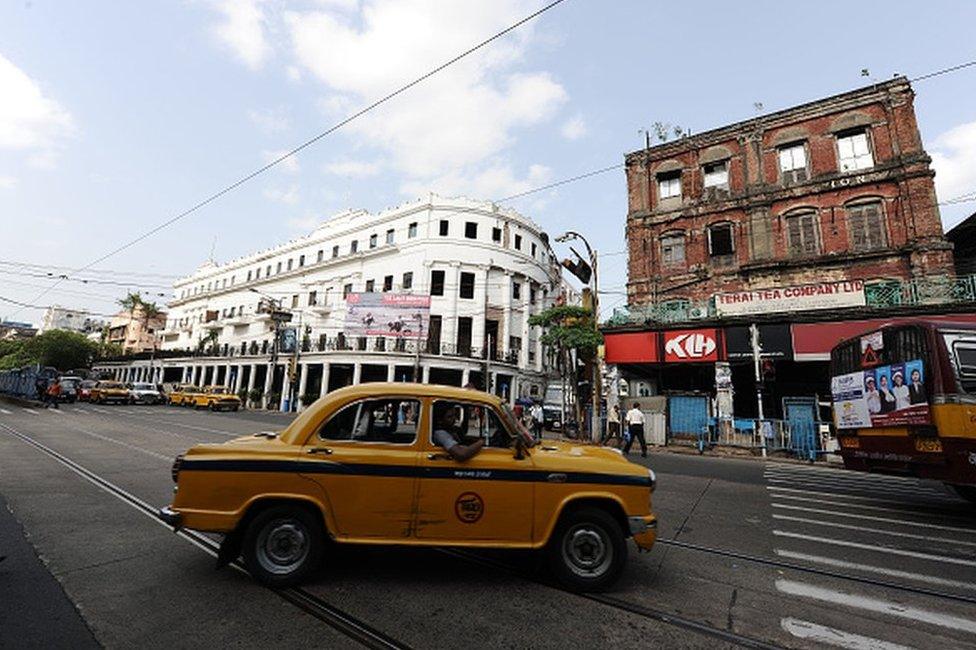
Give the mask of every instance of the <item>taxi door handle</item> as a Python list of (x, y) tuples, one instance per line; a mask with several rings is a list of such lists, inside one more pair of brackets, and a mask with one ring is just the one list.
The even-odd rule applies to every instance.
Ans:
[(551, 473), (547, 475), (547, 482), (563, 483), (567, 481), (567, 475), (564, 473)]
[(435, 453), (430, 453), (427, 455), (427, 459), (432, 461), (437, 460), (450, 460), (450, 456), (445, 454)]
[(314, 447), (307, 450), (306, 454), (319, 454), (330, 455), (334, 452), (332, 449), (325, 447)]

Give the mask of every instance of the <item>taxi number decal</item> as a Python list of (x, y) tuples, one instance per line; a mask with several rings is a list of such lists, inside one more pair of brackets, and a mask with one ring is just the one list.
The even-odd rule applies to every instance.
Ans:
[(455, 513), (458, 519), (464, 523), (476, 523), (482, 516), (484, 512), (484, 504), (482, 499), (478, 494), (471, 492), (465, 492), (458, 497), (455, 503)]

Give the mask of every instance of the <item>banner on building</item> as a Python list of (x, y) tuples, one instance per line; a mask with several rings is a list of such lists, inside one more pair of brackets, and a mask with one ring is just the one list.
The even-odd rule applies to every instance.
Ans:
[(716, 309), (719, 316), (732, 316), (845, 308), (865, 305), (864, 284), (860, 279), (847, 281), (832, 281), (813, 284), (715, 294)]
[(931, 422), (924, 381), (923, 361), (916, 359), (904, 363), (894, 364), (832, 377), (831, 388), (835, 423), (838, 429), (915, 425), (923, 425)]
[(347, 336), (378, 336), (415, 338), (427, 331), (431, 300), (429, 295), (374, 293), (349, 293), (346, 299), (347, 307), (344, 328)]

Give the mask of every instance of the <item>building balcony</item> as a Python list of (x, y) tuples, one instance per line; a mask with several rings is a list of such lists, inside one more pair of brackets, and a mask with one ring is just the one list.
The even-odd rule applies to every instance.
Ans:
[(223, 321), (210, 321), (202, 324), (201, 326), (204, 330), (211, 331), (218, 331), (223, 329), (224, 325)]
[(222, 322), (226, 325), (231, 326), (241, 326), (248, 325), (251, 321), (249, 317), (241, 315), (236, 315), (225, 318)]

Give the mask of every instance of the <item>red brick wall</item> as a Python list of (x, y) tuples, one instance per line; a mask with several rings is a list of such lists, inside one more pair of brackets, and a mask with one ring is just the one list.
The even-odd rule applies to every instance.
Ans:
[[(951, 251), (944, 241), (928, 157), (923, 150), (912, 106), (913, 93), (905, 80), (897, 80), (631, 154), (627, 157), (629, 280), (630, 303), (637, 304), (680, 298), (704, 300), (716, 292), (833, 279), (905, 279), (922, 275), (952, 273)], [(878, 198), (883, 208), (887, 248), (862, 254), (852, 251), (845, 204), (855, 199)], [(789, 256), (783, 215), (798, 208), (815, 209), (819, 220), (820, 253), (805, 260)], [(836, 132), (850, 127), (867, 129), (875, 166), (855, 173), (839, 173)], [(795, 141), (805, 141), (810, 179), (805, 183), (784, 189), (779, 179), (778, 146)], [(702, 159), (718, 155), (729, 160), (729, 196), (719, 200), (703, 196)], [(707, 227), (718, 222), (734, 223), (735, 255), (719, 263), (708, 255)], [(671, 230), (685, 233), (685, 265), (665, 267), (661, 262), (660, 237)], [(682, 198), (659, 201), (656, 174), (677, 168), (682, 169)]]

